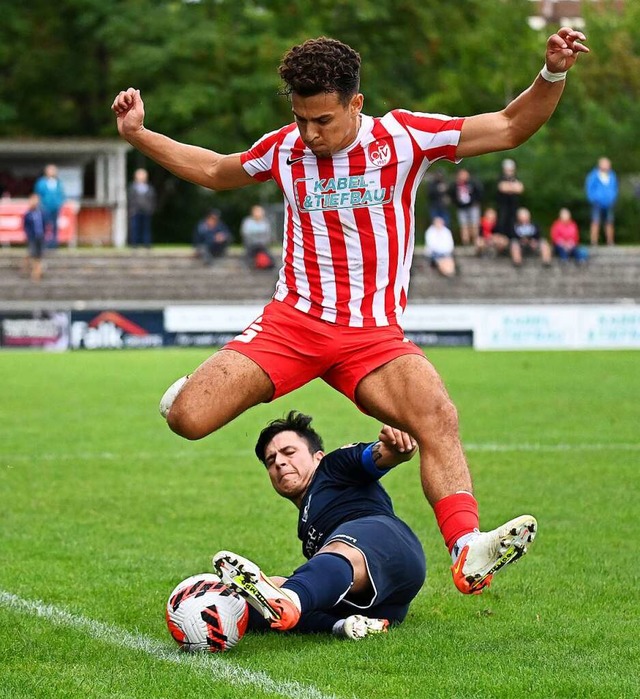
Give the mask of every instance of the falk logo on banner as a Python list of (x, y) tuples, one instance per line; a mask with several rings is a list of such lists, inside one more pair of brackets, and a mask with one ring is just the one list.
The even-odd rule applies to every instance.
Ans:
[(124, 313), (113, 311), (104, 311), (97, 314), (82, 312), (72, 312), (72, 318), (70, 336), (70, 345), (72, 349), (113, 349), (158, 347), (163, 345), (163, 317), (161, 311)]

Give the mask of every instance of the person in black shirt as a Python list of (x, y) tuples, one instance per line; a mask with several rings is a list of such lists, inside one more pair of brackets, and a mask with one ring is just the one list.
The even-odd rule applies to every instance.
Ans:
[(443, 218), (448, 228), (451, 224), (450, 213), (451, 198), (450, 193), (450, 185), (445, 178), (442, 170), (436, 170), (432, 179), (428, 182), (427, 189), (427, 193), (429, 205), (429, 215), (431, 220), (436, 217)]
[(520, 205), (521, 196), (524, 191), (524, 185), (518, 178), (516, 172), (516, 163), (511, 159), (505, 159), (502, 163), (502, 174), (498, 182), (496, 199), (498, 215), (497, 232), (513, 239), (516, 217), (516, 212)]
[(455, 180), (450, 188), (451, 197), (456, 208), (460, 233), (460, 237), (462, 245), (476, 245), (480, 233), (481, 204), (483, 193), (482, 185), (474, 178), (470, 174), (464, 167), (457, 171)]
[(321, 438), (310, 426), (312, 418), (293, 411), (284, 419), (273, 421), (262, 431), (256, 447), (256, 454), (266, 467), (276, 493), (293, 502), (299, 508), (298, 533), (307, 562), (287, 578), (267, 578), (254, 563), (231, 552), (222, 551), (214, 556), (214, 567), (224, 583), (246, 598), (252, 606), (248, 628), (258, 629), (271, 628), (304, 632), (330, 632), (348, 638), (357, 638), (386, 631), (389, 624), (403, 621), (413, 600), (423, 585), (426, 574), (426, 562), (421, 544), (408, 525), (395, 515), (390, 497), (378, 480), (397, 465), (411, 459), (417, 451), (417, 444), (408, 434), (384, 425), (376, 442), (347, 445), (325, 455)]

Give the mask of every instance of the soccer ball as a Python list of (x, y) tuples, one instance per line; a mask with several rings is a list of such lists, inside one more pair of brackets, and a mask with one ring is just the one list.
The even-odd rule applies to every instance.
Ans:
[(169, 632), (183, 650), (189, 652), (201, 651), (222, 652), (234, 647), (243, 636), (247, 628), (249, 613), (247, 603), (232, 590), (221, 582), (218, 576), (212, 573), (203, 573), (188, 578), (179, 583), (169, 597), (166, 609), (166, 621)]

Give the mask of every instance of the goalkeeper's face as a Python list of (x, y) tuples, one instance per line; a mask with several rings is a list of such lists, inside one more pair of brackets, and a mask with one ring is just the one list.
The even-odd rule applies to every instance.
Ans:
[(272, 485), (280, 495), (299, 504), (311, 480), (320, 461), (325, 454), (321, 451), (312, 453), (307, 442), (294, 431), (284, 431), (277, 434), (267, 445), (265, 449), (265, 462)]

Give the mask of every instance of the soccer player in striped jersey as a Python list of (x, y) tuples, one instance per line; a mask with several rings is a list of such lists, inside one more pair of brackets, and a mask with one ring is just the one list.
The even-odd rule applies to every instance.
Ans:
[(544, 66), (531, 85), (501, 111), (460, 118), (395, 109), (379, 118), (364, 114), (360, 82), (360, 57), (351, 47), (330, 38), (309, 40), (287, 52), (279, 69), (291, 104), (294, 122), (262, 137), (246, 152), (226, 155), (179, 142), (144, 127), (144, 105), (138, 89), (121, 90), (113, 102), (119, 133), (138, 150), (181, 178), (217, 191), (273, 179), (283, 192), (285, 205), (282, 266), (274, 295), (264, 312), (240, 335), (208, 359), (189, 376), (176, 381), (163, 396), (160, 407), (171, 429), (188, 439), (199, 439), (215, 431), (255, 404), (270, 401), (320, 377), (377, 420), (413, 435), (419, 447), (422, 485), (452, 557), (454, 582), (463, 593), (477, 593), (489, 584), (494, 569), (505, 557), (505, 540), (523, 542), (536, 521), (531, 517), (519, 518), (492, 532), (480, 533), (477, 502), (459, 436), (457, 412), (438, 374), (420, 349), (404, 338), (400, 323), (406, 303), (414, 241), (414, 204), (418, 184), (429, 166), (440, 158), (452, 160), (515, 148), (535, 133), (550, 118), (563, 92), (566, 74), (581, 53), (587, 52), (583, 34), (565, 26), (547, 40)]

